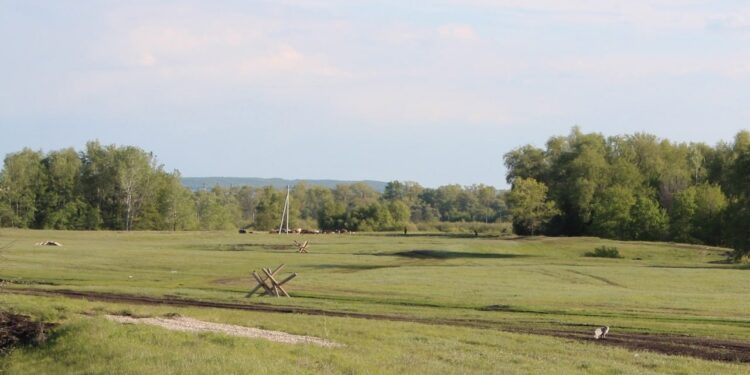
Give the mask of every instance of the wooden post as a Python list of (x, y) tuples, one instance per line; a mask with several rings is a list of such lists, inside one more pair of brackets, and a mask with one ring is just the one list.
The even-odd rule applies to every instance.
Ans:
[(272, 271), (270, 268), (261, 268), (262, 274), (259, 275), (256, 271), (252, 271), (252, 276), (258, 283), (245, 297), (250, 297), (257, 291), (262, 288), (265, 292), (265, 295), (280, 297), (282, 294), (287, 297), (291, 297), (283, 287), (284, 284), (290, 281), (298, 275), (294, 273), (279, 282), (275, 277), (285, 265), (281, 264)]

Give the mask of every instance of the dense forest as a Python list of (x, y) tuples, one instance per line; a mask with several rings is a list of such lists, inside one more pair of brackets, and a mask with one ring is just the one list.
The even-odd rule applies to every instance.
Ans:
[[(173, 230), (249, 228), (268, 230), (279, 225), (286, 192), (273, 187), (255, 188), (248, 186), (191, 190), (182, 185), (179, 172), (166, 172), (152, 154), (132, 146), (101, 145), (97, 142), (89, 142), (84, 151), (66, 149), (45, 153), (26, 149), (6, 156), (0, 178), (0, 226), (28, 228), (137, 230)], [(490, 223), (502, 220), (506, 212), (502, 192), (485, 185), (468, 186), (450, 185), (434, 189), (422, 187), (416, 183), (392, 181), (381, 194), (365, 183), (341, 184), (333, 188), (297, 184), (291, 190), (290, 225), (299, 228), (354, 231), (399, 230), (417, 223), (468, 222)]]
[(537, 233), (572, 236), (588, 235), (627, 240), (663, 240), (734, 247), (738, 256), (746, 255), (750, 249), (750, 132), (739, 132), (732, 143), (720, 143), (714, 147), (699, 143), (673, 143), (648, 134), (638, 134), (608, 137), (598, 134), (585, 134), (575, 127), (569, 135), (549, 138), (544, 149), (531, 146), (520, 147), (506, 154), (507, 180), (513, 186), (507, 198), (515, 233)]
[[(512, 220), (514, 233), (575, 236), (588, 235), (627, 240), (660, 240), (735, 247), (737, 258), (750, 254), (750, 132), (738, 132), (733, 142), (711, 146), (701, 143), (675, 143), (642, 133), (608, 137), (597, 133), (585, 134), (575, 127), (569, 135), (550, 138), (543, 149), (528, 145), (504, 154), (508, 182), (512, 187), (509, 193), (484, 185), (426, 188), (412, 182), (389, 181), (382, 193), (363, 183), (341, 184), (333, 188), (297, 184), (291, 189), (290, 225), (310, 229), (364, 231), (397, 230), (424, 223), (492, 223)], [(45, 153), (28, 149), (6, 155), (0, 178), (0, 226), (25, 228), (139, 230), (203, 230), (249, 228), (266, 231), (278, 226), (286, 192), (271, 186), (260, 188), (244, 186), (191, 190), (182, 185), (179, 172), (166, 172), (152, 154), (133, 146), (104, 145), (90, 141), (82, 152), (71, 148)]]

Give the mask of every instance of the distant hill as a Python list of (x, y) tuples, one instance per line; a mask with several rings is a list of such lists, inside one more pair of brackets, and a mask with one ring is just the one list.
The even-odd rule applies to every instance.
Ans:
[(278, 178), (233, 177), (182, 177), (182, 184), (192, 190), (197, 190), (203, 188), (211, 188), (217, 185), (224, 187), (237, 186), (248, 186), (257, 187), (272, 186), (278, 188), (283, 188), (288, 185), (293, 186), (303, 181), (306, 185), (313, 186), (321, 186), (330, 188), (334, 188), (337, 184), (350, 184), (358, 182), (364, 183), (370, 186), (375, 190), (379, 192), (383, 192), (387, 182), (370, 180), (356, 181), (334, 180), (323, 179), (319, 180), (290, 180)]

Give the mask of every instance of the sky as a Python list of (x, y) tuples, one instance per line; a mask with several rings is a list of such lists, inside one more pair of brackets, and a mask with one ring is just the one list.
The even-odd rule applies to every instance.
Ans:
[(122, 1), (100, 0), (0, 0), (0, 155), (28, 148), (46, 151), (69, 147), (82, 149), (87, 141), (137, 146), (155, 153), (167, 170), (177, 169), (185, 176), (215, 176), (398, 180), (416, 181), (426, 186), (483, 183), (505, 188), (504, 153), (528, 143), (541, 147), (550, 136), (568, 134), (573, 126), (607, 135), (647, 132), (676, 141), (714, 143), (731, 140), (738, 131), (750, 128), (750, 2), (727, 0), (442, 0), (430, 1), (300, 0)]

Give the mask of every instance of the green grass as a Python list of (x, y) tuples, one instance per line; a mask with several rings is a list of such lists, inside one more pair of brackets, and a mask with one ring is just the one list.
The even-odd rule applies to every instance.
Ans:
[[(159, 296), (168, 295), (227, 302), (281, 304), (334, 310), (448, 319), (475, 319), (516, 327), (573, 324), (610, 325), (614, 332), (672, 333), (750, 341), (750, 300), (745, 296), (750, 274), (749, 269), (723, 263), (726, 250), (674, 244), (608, 241), (595, 238), (471, 238), (447, 235), (335, 235), (301, 236), (311, 242), (309, 254), (298, 254), (291, 245), (298, 235), (240, 234), (223, 232), (181, 233), (140, 232), (136, 233), (1, 230), (0, 277), (13, 282), (4, 289), (27, 288), (92, 290)], [(58, 298), (0, 294), (4, 307), (61, 323), (52, 340), (42, 346), (21, 348), (0, 359), (4, 373), (543, 373), (599, 373), (606, 374), (677, 373), (748, 373), (750, 366), (660, 355), (547, 337), (508, 333), (498, 330), (357, 319), (207, 309), (125, 305)], [(160, 315), (174, 312), (194, 318), (324, 337), (347, 345), (337, 349), (289, 345), (209, 334), (178, 333), (147, 326), (120, 326), (96, 315), (126, 311), (142, 315)], [(294, 271), (300, 275), (288, 285), (293, 298), (243, 297), (252, 285), (249, 270), (286, 264), (283, 274)], [(623, 259), (589, 258), (582, 255), (598, 246), (617, 247)], [(64, 247), (40, 247), (33, 244), (46, 239), (62, 242)]]

